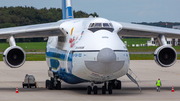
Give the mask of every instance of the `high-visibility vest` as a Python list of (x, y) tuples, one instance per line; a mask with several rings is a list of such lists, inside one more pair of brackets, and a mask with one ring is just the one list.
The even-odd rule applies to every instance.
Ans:
[(157, 82), (156, 86), (161, 86), (161, 81), (159, 80), (157, 80)]

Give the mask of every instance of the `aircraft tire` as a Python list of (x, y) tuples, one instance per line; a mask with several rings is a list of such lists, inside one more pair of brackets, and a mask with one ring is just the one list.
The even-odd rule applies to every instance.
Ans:
[(94, 86), (93, 89), (94, 94), (97, 94), (98, 93), (98, 89), (97, 86)]
[(92, 90), (92, 87), (88, 86), (87, 89), (87, 94), (91, 94)]
[(49, 90), (53, 90), (54, 86), (53, 88), (53, 83), (54, 82), (50, 81), (49, 88)]
[(50, 84), (50, 80), (46, 80), (46, 89), (49, 89)]
[(113, 80), (112, 79), (111, 84), (114, 90), (115, 88), (116, 90), (116, 82), (115, 84), (116, 80)]
[(49, 89), (52, 90), (54, 89), (54, 80), (55, 79), (51, 78)]
[(61, 90), (61, 83), (62, 82), (58, 81), (56, 87), (58, 90)]
[(102, 94), (106, 94), (106, 87), (104, 86), (102, 86)]
[(121, 81), (117, 81), (116, 89), (121, 89)]
[(110, 83), (108, 86), (108, 90), (109, 94), (112, 94), (113, 87)]

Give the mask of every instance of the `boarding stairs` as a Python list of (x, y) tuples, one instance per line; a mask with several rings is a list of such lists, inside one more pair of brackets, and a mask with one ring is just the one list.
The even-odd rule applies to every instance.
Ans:
[(137, 84), (137, 85), (139, 89), (141, 93), (142, 91), (137, 81), (137, 80), (140, 81), (140, 80), (133, 72), (129, 67), (128, 73), (126, 73), (127, 77), (133, 82), (136, 84)]

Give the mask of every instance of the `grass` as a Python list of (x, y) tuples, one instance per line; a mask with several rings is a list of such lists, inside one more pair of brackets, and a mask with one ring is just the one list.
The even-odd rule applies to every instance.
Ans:
[(27, 54), (26, 57), (26, 61), (45, 61), (46, 59), (46, 55), (44, 54)]
[[(152, 54), (130, 54), (130, 60), (154, 60), (154, 55)], [(26, 61), (45, 61), (46, 59), (46, 55), (44, 54), (27, 54), (26, 57)], [(0, 61), (3, 61), (3, 55), (0, 55)], [(180, 54), (178, 54), (177, 59), (180, 60)]]
[[(150, 41), (150, 38), (128, 38), (121, 40), (124, 41), (122, 42), (127, 41), (127, 45), (129, 45), (129, 47), (127, 47), (129, 52), (153, 52), (159, 47), (154, 46), (144, 47), (132, 47), (132, 44), (146, 44), (149, 39)], [(174, 46), (173, 48), (178, 52), (180, 52), (180, 46)]]
[[(24, 43), (16, 43), (17, 46), (19, 46), (25, 50), (25, 52), (45, 52), (46, 46), (47, 43), (45, 42), (28, 42)], [(26, 57), (26, 61), (45, 61), (46, 59), (46, 55), (44, 54), (27, 54)], [(4, 52), (6, 48), (7, 49), (9, 47), (9, 43), (0, 43), (0, 52)], [(0, 61), (3, 61), (3, 56), (1, 53), (0, 57)]]
[(147, 44), (147, 41), (151, 39), (149, 38), (126, 38), (121, 40), (124, 42), (126, 41), (128, 46), (129, 47), (127, 47), (129, 52), (154, 52), (155, 51), (157, 47), (156, 46), (144, 47), (132, 47), (132, 44)]
[(130, 60), (154, 60), (154, 55), (152, 54), (130, 54)]
[(151, 46), (149, 47), (127, 47), (129, 52), (153, 52), (159, 47)]
[[(23, 48), (26, 52), (45, 52), (46, 46), (47, 43), (45, 42), (28, 42), (24, 43), (17, 43), (17, 46), (19, 46)], [(131, 52), (153, 52), (158, 48), (154, 46), (150, 46), (152, 47), (127, 47), (130, 53)], [(153, 53), (152, 55), (150, 54), (130, 54), (130, 59), (133, 60), (153, 60), (154, 58)], [(26, 57), (26, 61), (43, 61), (47, 60), (44, 58), (46, 58), (45, 54), (27, 54)], [(151, 39), (147, 38), (140, 38), (134, 39), (130, 38), (128, 39), (123, 39), (123, 41), (127, 41), (128, 45), (133, 44), (142, 44), (148, 42), (146, 41)], [(4, 52), (5, 49), (9, 47), (9, 43), (0, 43), (0, 52)], [(174, 47), (178, 53), (179, 51), (180, 53), (180, 46), (176, 46)], [(3, 57), (1, 54), (0, 56), (0, 61), (4, 60), (3, 59)], [(178, 55), (178, 60), (180, 60), (180, 55)]]
[[(151, 46), (147, 47), (127, 47), (129, 52), (153, 52), (159, 47), (154, 46)], [(180, 46), (173, 46), (174, 49), (178, 52), (180, 52)]]
[[(25, 52), (45, 52), (46, 46), (47, 43), (45, 42), (29, 42), (25, 43), (16, 43), (17, 46), (19, 46), (25, 50)], [(0, 52), (4, 52), (6, 48), (7, 49), (9, 47), (9, 43), (0, 43)]]
[[(154, 55), (152, 54), (130, 54), (130, 60), (154, 60)], [(180, 54), (177, 55), (177, 60), (180, 60)]]
[(126, 38), (122, 39), (123, 42), (127, 41), (127, 45), (132, 46), (132, 44), (147, 44), (147, 41), (151, 39), (149, 38)]
[[(26, 57), (26, 61), (45, 61), (46, 59), (46, 55), (44, 54), (27, 54)], [(3, 55), (1, 53), (0, 57), (0, 61), (3, 61)]]
[[(18, 46), (22, 47), (25, 51), (26, 52), (45, 52), (47, 42), (27, 42), (25, 43), (17, 43), (17, 47)], [(149, 47), (127, 47), (130, 53), (131, 52), (153, 52), (158, 48), (155, 46), (151, 46)], [(123, 39), (123, 41), (127, 41), (127, 44), (131, 46), (130, 44), (142, 44), (148, 42), (146, 41), (151, 39), (149, 38), (130, 38), (126, 39)], [(3, 51), (9, 47), (9, 43), (0, 43), (0, 52), (5, 52)], [(180, 46), (176, 46), (174, 47), (178, 53), (179, 51), (180, 53)]]

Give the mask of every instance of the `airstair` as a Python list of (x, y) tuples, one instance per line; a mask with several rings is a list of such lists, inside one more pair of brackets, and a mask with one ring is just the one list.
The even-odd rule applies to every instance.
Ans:
[(137, 85), (139, 89), (141, 93), (142, 91), (137, 81), (137, 78), (140, 82), (140, 80), (133, 72), (129, 67), (128, 73), (126, 73), (127, 77), (133, 82), (136, 84), (137, 84)]

